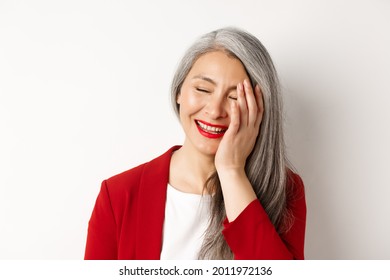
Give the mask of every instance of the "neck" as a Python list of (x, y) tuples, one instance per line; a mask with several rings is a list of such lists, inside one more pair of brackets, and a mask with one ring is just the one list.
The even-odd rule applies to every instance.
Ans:
[(209, 155), (203, 154), (193, 148), (191, 144), (185, 142), (183, 146), (173, 154), (171, 160), (169, 181), (172, 186), (183, 192), (191, 193), (202, 194), (204, 187), (206, 181), (215, 170), (214, 159), (214, 155)]

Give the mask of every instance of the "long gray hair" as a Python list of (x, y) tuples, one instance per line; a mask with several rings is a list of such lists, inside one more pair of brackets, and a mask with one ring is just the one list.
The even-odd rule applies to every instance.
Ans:
[[(285, 148), (283, 136), (282, 111), (282, 103), (279, 83), (276, 71), (270, 56), (265, 48), (257, 38), (245, 31), (235, 28), (229, 27), (210, 32), (199, 38), (188, 50), (180, 62), (171, 84), (171, 97), (173, 107), (178, 117), (180, 108), (176, 101), (184, 81), (196, 60), (201, 56), (206, 53), (218, 50), (238, 59), (242, 62), (254, 87), (258, 83), (262, 92), (264, 104), (264, 111), (260, 130), (254, 147), (246, 162), (245, 171), (259, 200), (278, 232), (285, 231), (288, 214), (286, 203), (286, 179), (288, 162), (285, 155)], [(223, 224), (226, 215), (221, 187), (217, 171), (206, 180), (205, 189), (210, 193), (214, 193), (211, 205), (211, 214), (209, 223), (199, 255), (199, 259), (230, 259), (234, 257), (222, 234)]]

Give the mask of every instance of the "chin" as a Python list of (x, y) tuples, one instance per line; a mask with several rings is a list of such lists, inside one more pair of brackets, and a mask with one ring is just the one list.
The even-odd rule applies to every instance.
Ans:
[(217, 143), (208, 143), (202, 144), (198, 146), (198, 150), (203, 154), (210, 156), (215, 156), (218, 149), (219, 143), (219, 142)]
[(216, 157), (215, 156), (222, 138), (213, 139), (207, 138), (203, 136), (197, 131), (195, 133), (191, 134), (187, 134), (186, 138), (185, 143), (187, 142), (192, 148), (201, 154), (208, 156)]

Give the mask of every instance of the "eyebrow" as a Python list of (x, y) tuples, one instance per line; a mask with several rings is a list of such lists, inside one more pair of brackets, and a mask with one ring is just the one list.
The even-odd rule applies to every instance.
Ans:
[(192, 78), (194, 79), (199, 79), (212, 83), (213, 85), (217, 85), (217, 83), (212, 79), (208, 77), (201, 75), (197, 75)]
[[(217, 84), (214, 80), (206, 76), (201, 75), (197, 75), (192, 78), (193, 79), (200, 79), (208, 82), (216, 86)], [(236, 90), (237, 86), (232, 86), (228, 88), (228, 90), (229, 92), (233, 90)]]

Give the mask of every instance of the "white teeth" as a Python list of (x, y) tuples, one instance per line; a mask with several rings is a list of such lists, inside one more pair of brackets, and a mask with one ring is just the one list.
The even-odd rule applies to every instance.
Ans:
[(216, 133), (220, 133), (224, 131), (224, 129), (220, 128), (219, 128), (208, 126), (198, 121), (197, 122), (197, 123), (202, 129), (207, 131), (209, 132)]

